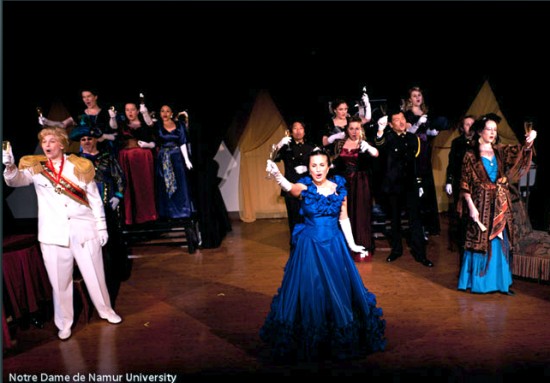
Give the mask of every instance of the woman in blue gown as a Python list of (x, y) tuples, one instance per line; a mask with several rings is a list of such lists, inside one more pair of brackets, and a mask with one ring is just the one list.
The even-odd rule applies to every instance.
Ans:
[(470, 218), (467, 226), (464, 256), (458, 282), (458, 290), (470, 289), (471, 293), (484, 293), (499, 292), (510, 295), (514, 294), (510, 288), (512, 284), (511, 258), (510, 253), (515, 238), (512, 217), (512, 201), (509, 189), (509, 185), (518, 181), (523, 172), (529, 170), (532, 154), (531, 148), (536, 137), (536, 131), (527, 132), (524, 145), (508, 145), (496, 144), (497, 136), (497, 125), (500, 121), (500, 117), (494, 114), (488, 114), (475, 121), (473, 128), (477, 134), (473, 137), (474, 148), (465, 154), (462, 167), (461, 192), (466, 202)]
[(157, 121), (156, 132), (158, 148), (156, 172), (157, 198), (157, 210), (161, 218), (174, 219), (190, 218), (194, 209), (189, 186), (188, 173), (192, 168), (192, 164), (189, 158), (187, 131), (185, 120), (185, 114), (181, 113), (174, 120), (172, 107), (164, 104), (159, 111), (161, 119)]
[(261, 339), (270, 345), (275, 359), (310, 360), (330, 358), (339, 359), (356, 358), (385, 348), (385, 322), (381, 308), (376, 308), (376, 296), (366, 289), (350, 255), (350, 250), (360, 253), (365, 251), (364, 247), (355, 244), (347, 212), (345, 179), (339, 175), (327, 180), (330, 165), (328, 155), (324, 150), (316, 149), (310, 154), (309, 175), (293, 184), (286, 180), (272, 161), (268, 161), (267, 171), (274, 177), (284, 190), (301, 199), (301, 210), (305, 223), (296, 225), (292, 234), (293, 245), (281, 285), (272, 301), (271, 309), (260, 332)]

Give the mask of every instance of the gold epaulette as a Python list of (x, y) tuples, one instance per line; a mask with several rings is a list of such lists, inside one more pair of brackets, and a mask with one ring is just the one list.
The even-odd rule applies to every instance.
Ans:
[(21, 158), (18, 166), (19, 170), (29, 169), (32, 174), (39, 174), (43, 169), (41, 162), (47, 161), (46, 155), (26, 155)]
[(68, 161), (74, 164), (75, 168), (74, 173), (77, 178), (81, 181), (88, 183), (94, 180), (95, 174), (95, 168), (93, 163), (89, 160), (83, 157), (80, 157), (72, 154), (68, 156)]

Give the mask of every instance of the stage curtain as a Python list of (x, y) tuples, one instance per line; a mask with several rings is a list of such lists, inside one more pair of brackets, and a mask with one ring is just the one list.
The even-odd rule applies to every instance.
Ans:
[[(262, 90), (258, 94), (243, 133), (239, 142), (241, 155), (239, 189), (240, 219), (245, 222), (253, 222), (258, 218), (275, 218), (286, 217), (286, 210), (283, 197), (280, 196), (280, 188), (274, 180), (266, 179), (266, 161), (269, 157), (271, 145), (280, 141), (284, 136), (287, 126), (281, 114), (267, 91)], [(283, 171), (283, 164), (278, 167)]]

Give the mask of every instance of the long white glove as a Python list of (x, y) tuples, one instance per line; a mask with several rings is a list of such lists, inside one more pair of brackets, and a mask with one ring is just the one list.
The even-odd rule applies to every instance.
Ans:
[(427, 121), (428, 116), (426, 115), (422, 115), (415, 124), (411, 125), (407, 130), (409, 132), (415, 134), (416, 132), (422, 124), (426, 123)]
[(531, 130), (527, 135), (526, 133), (526, 142), (527, 144), (531, 144), (535, 139), (537, 136), (537, 132), (535, 130)]
[(340, 140), (345, 138), (345, 132), (340, 132), (335, 134), (334, 134), (328, 137), (327, 140), (329, 143), (330, 144), (334, 143), (335, 140)]
[(108, 241), (108, 237), (109, 239), (108, 233), (106, 229), (101, 229), (103, 230), (99, 230), (99, 237), (100, 245), (103, 247)]
[(277, 144), (277, 149), (281, 149), (281, 147), (287, 145), (291, 142), (292, 138), (292, 137), (288, 136), (290, 137), (283, 137)]
[(453, 191), (452, 184), (448, 183), (445, 186), (445, 190), (446, 192), (449, 196), (452, 195)]
[(438, 135), (439, 133), (440, 132), (436, 129), (427, 129), (426, 132), (427, 135), (430, 136), (434, 137)]
[(273, 161), (269, 160), (267, 160), (266, 172), (267, 172), (272, 176), (273, 176), (282, 189), (286, 192), (290, 191), (292, 188), (292, 183), (289, 182), (281, 173), (278, 167)]
[(117, 115), (117, 111), (113, 109), (110, 108), (108, 111), (110, 117), (109, 124), (110, 127), (115, 130), (118, 128), (118, 124), (116, 119)]
[(7, 167), (13, 167), (15, 163), (15, 162), (12, 150), (11, 145), (6, 149), (4, 149), (2, 150), (3, 158), (3, 164)]
[(360, 151), (363, 153), (367, 151), (372, 156), (377, 156), (378, 154), (378, 150), (374, 147), (369, 144), (368, 143), (367, 141), (363, 140), (360, 145)]
[(65, 127), (63, 123), (64, 122), (57, 121), (53, 121), (46, 118), (42, 116), (39, 116), (38, 119), (39, 124), (43, 126), (50, 127), (56, 127), (63, 128)]
[(102, 142), (106, 140), (110, 141), (114, 141), (116, 139), (117, 133), (109, 134), (104, 133), (98, 140), (100, 142)]
[(381, 137), (388, 123), (388, 117), (387, 115), (378, 119), (377, 123), (378, 127), (377, 136), (380, 137)]
[(139, 140), (138, 141), (138, 146), (141, 148), (147, 148), (151, 149), (155, 148), (155, 143), (153, 142), (147, 142)]
[(192, 163), (190, 162), (188, 153), (187, 146), (188, 145), (184, 144), (182, 145), (181, 145), (180, 149), (184, 158), (185, 163), (188, 170), (191, 170), (193, 167)]
[(115, 210), (119, 204), (120, 200), (118, 197), (114, 196), (110, 199), (110, 205), (112, 210)]
[(339, 220), (339, 221), (341, 228), (347, 243), (351, 251), (365, 255), (366, 255), (367, 251), (366, 251), (364, 246), (357, 245), (354, 240), (351, 225), (349, 218), (345, 218), (347, 219)]
[(362, 98), (363, 107), (359, 107), (359, 115), (361, 118), (365, 118), (366, 120), (370, 121), (372, 117), (371, 105), (370, 104), (369, 98), (366, 92), (365, 91), (362, 95), (361, 100)]
[(153, 125), (153, 122), (148, 110), (145, 104), (140, 104), (140, 112), (142, 115), (146, 124), (150, 126)]

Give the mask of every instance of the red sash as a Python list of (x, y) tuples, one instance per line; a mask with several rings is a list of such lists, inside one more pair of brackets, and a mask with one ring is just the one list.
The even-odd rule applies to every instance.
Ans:
[(57, 177), (58, 175), (54, 173), (54, 171), (47, 166), (47, 162), (41, 162), (41, 164), (43, 169), (41, 173), (50, 181), (52, 185), (55, 189), (56, 193), (60, 194), (64, 194), (75, 201), (88, 207), (89, 207), (89, 203), (87, 197), (86, 191), (82, 189), (70, 181), (66, 179), (61, 175), (58, 182)]

